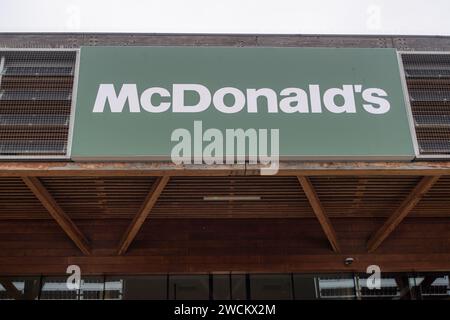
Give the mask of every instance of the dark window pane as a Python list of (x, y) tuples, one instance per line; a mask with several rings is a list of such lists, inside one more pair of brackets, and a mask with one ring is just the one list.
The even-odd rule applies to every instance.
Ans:
[(228, 300), (231, 298), (230, 293), (231, 279), (231, 275), (213, 275), (213, 299), (216, 300)]
[(169, 299), (174, 300), (186, 299), (197, 300), (209, 300), (209, 275), (176, 275), (174, 276), (169, 276)]
[(318, 299), (318, 294), (316, 284), (316, 278), (314, 275), (302, 274), (296, 274), (293, 276), (294, 282), (294, 295), (296, 300), (305, 300)]
[(133, 299), (164, 300), (168, 298), (172, 300), (206, 300), (210, 299), (221, 300), (251, 300), (330, 299), (391, 299), (395, 300), (422, 299), (450, 299), (450, 277), (448, 272), (436, 273), (381, 273), (380, 288), (370, 288), (372, 276), (364, 273), (355, 275), (351, 274), (234, 274), (188, 275), (116, 276), (109, 277), (97, 276), (82, 277), (80, 288), (76, 289), (69, 289), (66, 283), (68, 276), (44, 277), (41, 284), (41, 277), (0, 277), (0, 300), (11, 299), (59, 299), (85, 300), (90, 299)]
[(247, 296), (246, 275), (242, 274), (232, 274), (231, 279), (231, 299), (234, 300), (247, 300)]
[(279, 300), (287, 300), (292, 299), (292, 289), (291, 276), (288, 274), (281, 275), (250, 275), (251, 293), (251, 299), (260, 300), (268, 299)]

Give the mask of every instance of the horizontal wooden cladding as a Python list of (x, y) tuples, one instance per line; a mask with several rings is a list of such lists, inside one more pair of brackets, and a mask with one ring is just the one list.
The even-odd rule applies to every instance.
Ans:
[(418, 140), (422, 140), (429, 141), (433, 143), (438, 144), (441, 142), (435, 140), (438, 139), (446, 140), (441, 143), (445, 146), (447, 140), (450, 140), (450, 130), (447, 129), (450, 128), (450, 121), (446, 128), (442, 128), (437, 125), (433, 128), (424, 129), (418, 128), (416, 131), (417, 137), (418, 135)]
[[(184, 219), (154, 220), (148, 219), (143, 226), (129, 250), (129, 255), (133, 256), (157, 254), (198, 255), (204, 254), (216, 256), (234, 254), (238, 255), (259, 254), (279, 255), (302, 254), (326, 254), (332, 251), (317, 219), (314, 217), (298, 219), (281, 219), (277, 218), (267, 219), (200, 219), (190, 220)], [(378, 253), (450, 253), (450, 221), (446, 218), (408, 218), (404, 220), (379, 249)], [(385, 219), (373, 218), (344, 218), (340, 219), (332, 218), (331, 222), (339, 237), (342, 253), (366, 253), (366, 240), (374, 230), (383, 223)], [(83, 228), (84, 222), (79, 222), (81, 228), (88, 235), (94, 233), (95, 227)], [(101, 224), (97, 224), (96, 228), (101, 228)], [(102, 247), (100, 243), (96, 247)]]
[[(311, 218), (315, 215), (296, 177), (292, 176), (195, 176), (183, 177), (173, 176), (163, 191), (150, 214), (149, 219), (186, 218)], [(122, 176), (77, 176), (59, 177), (40, 177), (42, 183), (62, 209), (73, 219), (132, 219), (141, 207), (156, 177)], [(327, 215), (332, 218), (359, 217), (365, 218), (378, 217), (388, 217), (415, 187), (422, 176), (367, 176), (311, 176), (310, 180)], [(50, 217), (19, 178), (9, 177), (0, 177), (0, 219), (49, 219)], [(411, 213), (411, 217), (450, 217), (450, 177), (442, 177)], [(220, 200), (209, 200), (218, 196)], [(234, 201), (232, 197), (241, 197)]]
[(51, 177), (40, 178), (43, 184), (56, 201), (71, 218), (129, 218), (135, 215), (141, 206), (156, 178), (147, 177)]
[[(343, 217), (347, 216), (364, 217), (387, 217), (409, 193), (419, 181), (419, 177), (398, 176), (392, 177), (350, 176), (346, 177), (340, 176), (324, 176), (322, 177), (312, 177), (311, 180), (327, 215), (331, 217)], [(450, 216), (449, 211), (446, 216)]]
[(9, 90), (39, 89), (42, 90), (51, 89), (71, 89), (73, 85), (73, 76), (3, 76), (1, 84), (2, 89)]
[(449, 216), (450, 210), (450, 177), (446, 176), (440, 178), (432, 188), (424, 195), (422, 199), (411, 212), (409, 216)]
[[(14, 64), (24, 62), (24, 61), (29, 63), (38, 62), (45, 63), (62, 62), (66, 62), (70, 63), (74, 59), (76, 52), (72, 50), (73, 51), (63, 51), (55, 50), (51, 51), (51, 55), (48, 54), (49, 51), (36, 49), (37, 50), (8, 50), (4, 51), (0, 48), (2, 55), (6, 57), (11, 64)], [(38, 48), (40, 46), (35, 46), (34, 47), (30, 47), (27, 49)], [(7, 46), (3, 46), (7, 48)]]
[(0, 110), (3, 111), (7, 108), (16, 108), (21, 111), (22, 111), (28, 108), (39, 108), (38, 111), (47, 107), (65, 107), (63, 111), (67, 111), (67, 108), (70, 112), (71, 100), (0, 100)]
[[(419, 90), (430, 90), (437, 89), (441, 88), (450, 89), (450, 78), (438, 78), (434, 79), (426, 78), (425, 79), (421, 78), (417, 78), (415, 79), (407, 79), (407, 83), (409, 88)], [(438, 86), (437, 88), (435, 87)]]
[(0, 219), (50, 219), (50, 216), (47, 211), (40, 202), (34, 195), (20, 178), (0, 178)]
[(91, 252), (88, 241), (78, 228), (73, 222), (61, 208), (58, 204), (48, 192), (39, 179), (35, 177), (23, 177), (22, 180), (39, 200), (53, 218), (64, 231), (67, 235), (77, 246), (84, 254), (89, 255)]
[[(450, 224), (448, 219), (438, 218), (428, 218), (424, 219), (408, 218), (398, 227), (375, 254), (365, 254), (365, 246), (368, 237), (385, 219), (363, 219), (357, 218), (331, 219), (340, 238), (342, 254), (333, 253), (316, 218), (306, 219), (189, 219), (146, 220), (126, 256), (115, 256), (120, 237), (129, 224), (130, 219), (102, 220), (78, 220), (74, 221), (90, 241), (94, 254), (86, 259), (53, 221), (0, 221), (0, 274), (64, 273), (69, 264), (77, 264), (81, 266), (83, 273), (124, 273), (181, 272), (225, 272), (230, 271), (269, 272), (303, 272), (359, 270), (364, 272), (368, 265), (377, 264), (385, 271), (441, 271), (450, 269)], [(352, 266), (344, 266), (344, 259), (350, 256), (356, 258)]]
[[(232, 177), (172, 177), (152, 210), (151, 218), (166, 217), (198, 218), (205, 217), (230, 218), (242, 218), (257, 217), (261, 218), (280, 217), (313, 217), (310, 206), (295, 177), (244, 177), (236, 176)], [(260, 197), (260, 200), (223, 200), (217, 201), (207, 200), (203, 197), (217, 197), (215, 196), (240, 197)]]
[(50, 145), (56, 141), (62, 141), (65, 145), (67, 140), (68, 134), (68, 126), (54, 127), (49, 127), (41, 126), (42, 129), (38, 130), (26, 130), (25, 126), (16, 126), (16, 128), (11, 130), (10, 128), (0, 128), (0, 139), (4, 142), (8, 140), (11, 140), (13, 144), (25, 140), (25, 141), (32, 140), (37, 141), (41, 141), (46, 143), (46, 145)]
[(450, 254), (430, 254), (363, 254), (353, 255), (354, 263), (350, 266), (346, 266), (343, 262), (347, 256), (334, 254), (318, 255), (304, 255), (300, 254), (284, 256), (262, 256), (250, 254), (245, 256), (224, 255), (219, 258), (212, 256), (138, 256), (134, 257), (126, 256), (83, 257), (39, 258), (26, 257), (20, 258), (0, 258), (0, 274), (6, 276), (37, 275), (41, 274), (52, 275), (66, 275), (67, 265), (76, 265), (80, 267), (84, 275), (131, 275), (201, 273), (280, 273), (355, 272), (366, 272), (368, 266), (377, 265), (385, 272), (442, 272), (450, 270)]
[(31, 115), (40, 115), (43, 117), (48, 116), (49, 118), (57, 116), (64, 116), (68, 117), (70, 114), (70, 106), (69, 106), (55, 102), (54, 103), (29, 105), (17, 104), (12, 103), (10, 104), (0, 104), (0, 113), (6, 115), (10, 115), (19, 114), (24, 116)]

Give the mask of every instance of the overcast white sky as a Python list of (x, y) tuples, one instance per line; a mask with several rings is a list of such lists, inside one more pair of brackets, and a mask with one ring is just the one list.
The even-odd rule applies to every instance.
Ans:
[(390, 34), (431, 35), (450, 35), (450, 0), (311, 0), (307, 1), (295, 0), (118, 0), (0, 0), (0, 32), (138, 32), (161, 33), (260, 33), (289, 34), (293, 33), (314, 34)]

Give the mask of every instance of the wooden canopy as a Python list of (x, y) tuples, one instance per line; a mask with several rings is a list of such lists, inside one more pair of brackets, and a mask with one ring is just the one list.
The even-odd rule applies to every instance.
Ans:
[[(240, 165), (215, 167), (201, 166), (177, 166), (167, 163), (40, 162), (31, 160), (22, 162), (0, 161), (0, 276), (13, 275), (64, 274), (68, 265), (80, 265), (83, 274), (123, 274), (225, 272), (327, 272), (365, 271), (368, 265), (378, 264), (383, 271), (450, 271), (450, 162), (283, 162), (277, 176), (260, 176), (259, 166)], [(238, 35), (76, 34), (18, 34), (0, 34), (0, 48), (75, 48), (98, 45), (185, 46), (245, 46), (395, 48), (400, 51), (450, 51), (450, 37), (400, 36)], [(53, 84), (63, 88), (70, 87), (71, 81), (60, 79)], [(237, 195), (259, 200), (231, 200)], [(345, 265), (344, 260), (347, 256), (355, 259), (353, 264)], [(210, 201), (211, 197), (226, 196), (228, 200)], [(17, 85), (17, 79), (11, 79), (11, 85)], [(416, 88), (421, 83), (409, 83)]]
[[(282, 162), (277, 176), (260, 176), (258, 166), (243, 165), (221, 166), (180, 166), (159, 162), (126, 163), (26, 162), (0, 162), (0, 275), (40, 274), (64, 274), (68, 264), (78, 264), (86, 274), (131, 274), (179, 272), (304, 272), (365, 271), (368, 265), (377, 264), (385, 271), (441, 271), (450, 269), (450, 162), (344, 162), (340, 163), (296, 162)], [(352, 265), (345, 265), (344, 260), (347, 256), (356, 259)]]

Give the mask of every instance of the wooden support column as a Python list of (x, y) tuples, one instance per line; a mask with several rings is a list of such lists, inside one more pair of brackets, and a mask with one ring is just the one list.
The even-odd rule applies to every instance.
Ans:
[(408, 276), (401, 276), (395, 278), (397, 285), (400, 289), (400, 293), (399, 298), (400, 300), (405, 299), (409, 299), (409, 300), (418, 298), (418, 296), (422, 294), (424, 290), (428, 289), (432, 284), (438, 277), (438, 275), (432, 274), (430, 275), (426, 275), (420, 285), (415, 285), (411, 286), (409, 282)]
[(305, 176), (297, 176), (298, 179), (309, 202), (322, 228), (332, 247), (335, 252), (340, 252), (340, 248), (335, 231), (330, 221), (323, 208), (312, 184), (309, 178)]
[(91, 250), (88, 241), (82, 233), (78, 228), (57, 203), (54, 199), (46, 189), (37, 177), (22, 177), (23, 182), (24, 182), (50, 214), (63, 230), (81, 251), (86, 255), (91, 255)]
[(151, 189), (140, 210), (136, 215), (124, 234), (119, 245), (118, 251), (118, 255), (123, 255), (127, 250), (145, 221), (150, 212), (153, 207), (170, 179), (169, 176), (164, 176), (162, 177), (158, 177), (154, 183)]
[(440, 176), (427, 176), (422, 178), (415, 188), (411, 192), (403, 201), (400, 205), (389, 217), (386, 221), (372, 236), (369, 240), (367, 246), (368, 252), (372, 252), (376, 250), (382, 243), (395, 229), (417, 204), (422, 198), (438, 180)]

